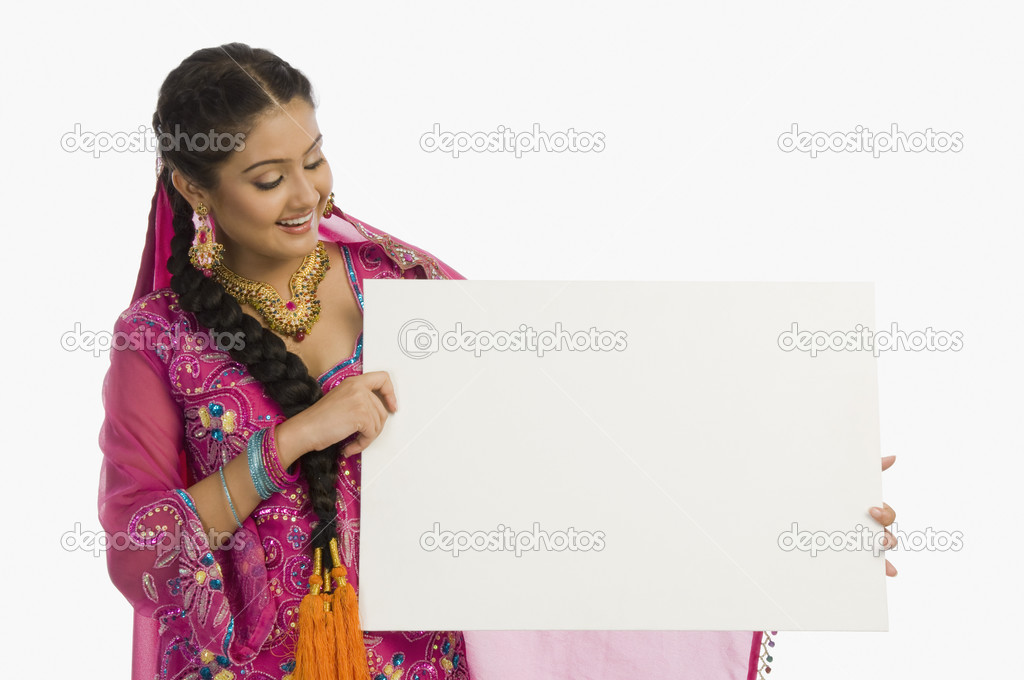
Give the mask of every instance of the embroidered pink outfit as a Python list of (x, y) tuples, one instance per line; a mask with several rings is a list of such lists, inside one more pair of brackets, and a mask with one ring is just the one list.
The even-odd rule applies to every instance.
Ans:
[[(313, 514), (304, 478), (262, 502), (234, 533), (231, 549), (211, 549), (187, 487), (219, 470), (224, 463), (246, 452), (247, 439), (258, 430), (283, 419), (281, 411), (244, 366), (208, 343), (206, 332), (191, 313), (183, 311), (169, 287), (140, 296), (118, 319), (115, 330), (137, 343), (113, 352), (103, 391), (106, 418), (99, 438), (104, 454), (100, 487), (100, 520), (106, 531), (128, 537), (129, 548), (108, 550), (108, 565), (112, 580), (136, 610), (134, 678), (257, 680), (287, 678), (294, 665), (298, 604), (306, 591), (311, 567), (309, 540)], [(345, 260), (345, 277), (362, 310), (362, 281), (367, 278), (463, 278), (429, 254), (336, 215), (321, 222), (321, 238), (338, 244)], [(462, 632), (455, 631), (399, 632), (366, 631), (364, 637), (372, 678), (417, 680), (470, 679)], [(338, 517), (341, 556), (358, 593), (360, 454), (340, 461)], [(325, 393), (362, 369), (362, 334), (350, 354), (317, 379)], [(180, 451), (184, 451), (188, 469), (182, 470)]]
[[(245, 451), (249, 436), (284, 416), (244, 366), (206, 342), (205, 331), (191, 313), (180, 310), (164, 267), (169, 251), (169, 208), (162, 188), (154, 198), (147, 243), (133, 304), (116, 321), (116, 330), (144, 343), (113, 351), (103, 390), (106, 417), (99, 439), (104, 454), (99, 491), (100, 520), (105, 530), (128, 541), (107, 552), (110, 578), (135, 608), (133, 679), (287, 680), (294, 666), (298, 603), (306, 591), (311, 564), (308, 542), (313, 514), (304, 478), (260, 504), (234, 533), (231, 550), (211, 550), (187, 488)], [(568, 676), (581, 680), (619, 680), (635, 677), (714, 680), (752, 680), (769, 671), (771, 638), (762, 632), (494, 631), (365, 632), (364, 638), (372, 680), (469, 680), (471, 658), (475, 680), (513, 680)], [(362, 310), (365, 278), (465, 278), (431, 255), (335, 210), (333, 217), (321, 221), (320, 238), (337, 244), (345, 258), (345, 275)], [(358, 592), (360, 461), (360, 454), (340, 461), (338, 517), (341, 557)], [(325, 393), (362, 369), (362, 334), (350, 354), (317, 379)]]

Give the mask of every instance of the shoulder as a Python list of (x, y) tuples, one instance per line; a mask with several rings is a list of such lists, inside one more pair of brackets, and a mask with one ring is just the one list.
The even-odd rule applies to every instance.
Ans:
[(116, 322), (119, 327), (135, 327), (141, 325), (160, 328), (166, 330), (182, 322), (191, 322), (190, 314), (181, 309), (177, 294), (168, 287), (152, 292), (133, 301), (131, 305), (120, 313)]
[(465, 279), (458, 271), (429, 251), (405, 241), (393, 235), (337, 209), (333, 216), (322, 221), (320, 227), (321, 238), (346, 246), (357, 258), (361, 266), (373, 276), (384, 264), (395, 277), (438, 279)]
[(193, 314), (182, 309), (177, 294), (169, 288), (161, 288), (133, 301), (131, 305), (119, 314), (115, 322), (115, 337), (112, 344), (112, 349), (128, 349), (142, 352), (159, 363), (167, 364), (184, 339), (188, 343), (203, 331)]

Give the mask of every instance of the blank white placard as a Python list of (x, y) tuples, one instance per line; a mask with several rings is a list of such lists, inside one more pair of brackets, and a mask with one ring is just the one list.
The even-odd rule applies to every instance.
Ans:
[[(880, 529), (866, 510), (882, 503), (876, 360), (871, 351), (783, 351), (779, 336), (789, 331), (855, 333), (859, 326), (874, 329), (874, 289), (871, 283), (755, 283), (372, 280), (364, 281), (364, 371), (389, 371), (400, 406), (362, 456), (359, 593), (362, 624), (365, 630), (888, 630), (883, 556), (869, 544)], [(581, 350), (496, 349), (474, 352), (487, 339), (499, 342), (505, 332), (574, 338)], [(459, 545), (477, 541), (456, 555), (428, 537), (445, 534)], [(806, 545), (831, 545), (812, 556)], [(461, 339), (462, 349), (444, 346)]]

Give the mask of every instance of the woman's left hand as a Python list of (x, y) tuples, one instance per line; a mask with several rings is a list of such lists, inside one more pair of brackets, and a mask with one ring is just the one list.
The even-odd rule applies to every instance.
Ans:
[[(891, 525), (895, 519), (895, 512), (889, 505), (883, 502), (883, 508), (874, 507), (869, 510), (872, 517), (884, 527)], [(886, 548), (891, 548), (896, 546), (896, 540), (886, 528), (884, 532), (885, 541), (883, 545)], [(895, 462), (896, 455), (888, 456), (882, 458), (882, 470), (885, 471)], [(888, 559), (886, 559), (886, 575), (890, 577), (896, 576), (898, 572)]]

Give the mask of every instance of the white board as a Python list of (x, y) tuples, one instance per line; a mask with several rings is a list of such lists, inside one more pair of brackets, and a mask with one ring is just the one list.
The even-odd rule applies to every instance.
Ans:
[[(364, 371), (387, 370), (394, 383), (400, 408), (362, 455), (359, 600), (365, 630), (888, 630), (883, 555), (870, 544), (880, 528), (866, 510), (882, 503), (876, 360), (870, 351), (784, 351), (779, 336), (792, 331), (856, 332), (858, 326), (875, 328), (872, 283), (746, 283), (381, 280), (365, 280)], [(444, 349), (446, 341), (497, 338), (502, 331), (531, 331), (539, 336), (575, 335), (581, 350)], [(425, 536), (437, 530), (459, 542), (478, 541), (457, 554)], [(810, 554), (808, 539), (834, 547)]]

